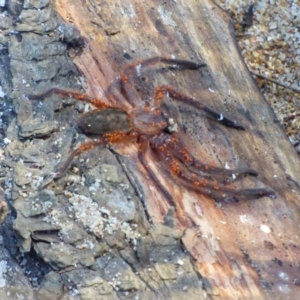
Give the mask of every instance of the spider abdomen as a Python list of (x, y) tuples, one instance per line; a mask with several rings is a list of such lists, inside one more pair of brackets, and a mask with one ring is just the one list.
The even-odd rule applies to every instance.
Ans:
[(107, 108), (100, 110), (97, 109), (85, 114), (79, 119), (78, 124), (79, 129), (84, 133), (90, 135), (103, 135), (109, 133), (116, 132), (127, 132), (131, 131), (131, 124), (128, 115), (124, 110), (117, 108)]

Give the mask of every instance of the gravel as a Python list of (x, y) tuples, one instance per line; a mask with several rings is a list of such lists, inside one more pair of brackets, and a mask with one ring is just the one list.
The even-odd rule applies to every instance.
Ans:
[(250, 71), (276, 81), (284, 86), (269, 81), (259, 76), (255, 76), (258, 84), (263, 94), (273, 109), (278, 119), (283, 126), (290, 140), (295, 147), (299, 144), (300, 114), (299, 110), (300, 102), (300, 2), (289, 0), (264, 0), (256, 1), (253, 5), (253, 11), (252, 26), (246, 25), (250, 15), (248, 12), (253, 1), (233, 0), (218, 0), (216, 3), (229, 12), (234, 21), (238, 45), (246, 63)]

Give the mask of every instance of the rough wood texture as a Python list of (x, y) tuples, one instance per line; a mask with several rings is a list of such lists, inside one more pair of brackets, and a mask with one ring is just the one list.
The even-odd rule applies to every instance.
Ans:
[[(174, 76), (172, 83), (178, 89), (197, 98), (210, 106), (243, 124), (247, 128), (245, 132), (225, 128), (204, 119), (198, 122), (193, 114), (186, 116), (182, 113), (181, 117), (187, 124), (192, 139), (199, 142), (196, 151), (203, 161), (223, 166), (227, 163), (233, 168), (246, 164), (257, 170), (260, 174), (257, 179), (247, 179), (243, 181), (244, 187), (253, 186), (269, 186), (277, 192), (277, 199), (264, 198), (243, 200), (236, 202), (223, 202), (219, 205), (211, 198), (180, 187), (161, 174), (159, 178), (182, 208), (181, 214), (178, 218), (178, 228), (184, 232), (183, 243), (194, 259), (195, 266), (200, 274), (207, 279), (206, 291), (220, 299), (296, 299), (300, 292), (299, 281), (300, 245), (298, 227), (300, 222), (299, 213), (299, 186), (298, 157), (277, 122), (273, 113), (259, 92), (239, 54), (228, 15), (210, 0), (194, 1), (140, 1), (136, 0), (102, 1), (56, 0), (57, 9), (65, 21), (73, 23), (87, 40), (87, 45), (81, 55), (75, 57), (74, 61), (84, 75), (87, 94), (105, 99), (104, 91), (122, 66), (137, 59), (159, 55), (169, 55), (199, 61), (204, 60), (208, 65), (209, 74), (201, 77), (199, 73), (185, 71)], [(168, 209), (168, 205), (160, 191), (153, 186), (142, 168), (138, 168), (135, 175), (142, 184), (149, 213), (155, 222), (161, 222)], [(137, 146), (117, 147), (118, 152), (131, 156), (132, 165), (137, 164)], [(159, 168), (149, 155), (148, 160), (155, 173), (159, 174)], [(132, 58), (128, 61), (125, 53)], [(196, 226), (191, 226), (191, 219)]]

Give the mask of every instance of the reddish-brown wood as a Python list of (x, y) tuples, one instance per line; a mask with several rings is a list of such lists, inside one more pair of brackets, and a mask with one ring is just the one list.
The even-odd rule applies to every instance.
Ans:
[[(157, 55), (174, 55), (181, 58), (199, 60), (203, 59), (208, 65), (209, 74), (203, 84), (200, 74), (191, 72), (184, 72), (172, 79), (177, 88), (243, 124), (246, 128), (245, 132), (224, 128), (217, 125), (207, 126), (207, 121), (203, 121), (200, 133), (191, 135), (195, 142), (190, 146), (203, 161), (216, 164), (224, 167), (227, 162), (232, 169), (247, 164), (260, 173), (258, 179), (245, 179), (244, 187), (268, 186), (276, 190), (277, 198), (273, 199), (266, 197), (233, 203), (223, 202), (219, 205), (211, 198), (179, 186), (163, 175), (152, 156), (148, 154), (147, 159), (152, 169), (182, 208), (178, 216), (178, 228), (184, 233), (182, 241), (195, 260), (194, 263), (199, 273), (209, 281), (211, 295), (224, 299), (296, 299), (300, 291), (298, 284), (299, 280), (300, 246), (298, 227), (300, 222), (299, 211), (299, 186), (298, 157), (277, 122), (273, 113), (254, 83), (239, 53), (234, 38), (234, 34), (228, 15), (210, 0), (194, 1), (143, 1), (133, 0), (104, 1), (56, 0), (57, 9), (66, 22), (73, 23), (79, 30), (88, 43), (82, 54), (74, 57), (74, 62), (82, 72), (86, 83), (86, 92), (92, 96), (105, 99), (104, 91), (117, 74), (118, 70), (128, 62), (124, 57), (125, 52), (134, 60)], [(142, 185), (146, 196), (147, 208), (155, 223), (161, 222), (169, 207), (161, 192), (150, 181), (144, 169), (139, 166), (136, 176)], [(130, 145), (125, 147), (118, 147), (118, 152), (131, 156), (132, 164), (138, 164), (136, 145)], [(197, 121), (194, 116), (183, 116), (194, 130), (200, 130), (194, 123)]]

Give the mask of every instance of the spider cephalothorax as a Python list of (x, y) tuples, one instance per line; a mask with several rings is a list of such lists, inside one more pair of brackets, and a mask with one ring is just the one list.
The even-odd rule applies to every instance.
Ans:
[[(74, 157), (99, 145), (108, 144), (133, 142), (139, 144), (139, 160), (158, 187), (162, 190), (168, 201), (172, 202), (171, 196), (148, 166), (144, 152), (152, 150), (164, 170), (180, 183), (188, 187), (201, 192), (215, 193), (219, 192), (232, 195), (258, 196), (269, 195), (274, 192), (268, 188), (246, 189), (235, 189), (223, 184), (218, 181), (218, 176), (237, 176), (243, 174), (258, 176), (257, 172), (249, 168), (229, 169), (208, 165), (194, 157), (189, 150), (177, 130), (172, 118), (167, 119), (161, 110), (161, 105), (167, 94), (172, 99), (203, 111), (218, 122), (225, 126), (237, 129), (244, 130), (244, 127), (214, 111), (197, 100), (176, 91), (173, 87), (166, 85), (161, 85), (155, 88), (152, 100), (148, 103), (143, 102), (134, 87), (134, 76), (139, 74), (141, 68), (161, 63), (177, 66), (181, 68), (196, 70), (206, 65), (202, 63), (198, 64), (191, 61), (160, 57), (153, 57), (125, 66), (118, 77), (107, 89), (107, 96), (111, 102), (110, 104), (100, 99), (95, 99), (79, 92), (69, 91), (53, 88), (41, 94), (27, 96), (32, 99), (41, 99), (53, 93), (65, 97), (69, 97), (92, 104), (96, 109), (82, 116), (77, 124), (84, 133), (99, 136), (81, 145), (70, 154), (66, 162), (60, 166), (55, 176), (57, 178), (62, 176), (68, 168)], [(123, 101), (118, 101), (121, 96)], [(125, 99), (128, 104), (123, 104)]]

